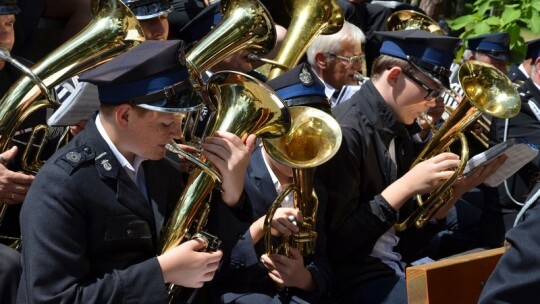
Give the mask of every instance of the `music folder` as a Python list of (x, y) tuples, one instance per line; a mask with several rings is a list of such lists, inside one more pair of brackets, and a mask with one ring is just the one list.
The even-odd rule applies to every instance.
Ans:
[(84, 82), (78, 82), (77, 79), (71, 79), (73, 88), (67, 93), (59, 108), (51, 115), (47, 121), (49, 126), (69, 126), (76, 125), (79, 121), (88, 119), (98, 110), (100, 105), (97, 88), (95, 85)]
[(539, 151), (538, 147), (524, 138), (510, 138), (469, 159), (463, 172), (463, 175), (467, 175), (473, 170), (478, 167), (487, 164), (502, 154), (506, 154), (508, 158), (498, 169), (497, 171), (487, 178), (484, 182), (485, 185), (492, 187), (496, 187), (506, 179), (517, 172), (521, 168), (535, 157), (536, 157)]

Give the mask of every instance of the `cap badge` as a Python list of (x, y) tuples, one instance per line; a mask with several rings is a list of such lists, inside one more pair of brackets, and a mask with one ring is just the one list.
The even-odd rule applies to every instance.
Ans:
[(302, 70), (299, 75), (299, 79), (304, 85), (308, 86), (312, 84), (313, 82), (313, 77), (306, 67), (304, 66), (302, 69)]

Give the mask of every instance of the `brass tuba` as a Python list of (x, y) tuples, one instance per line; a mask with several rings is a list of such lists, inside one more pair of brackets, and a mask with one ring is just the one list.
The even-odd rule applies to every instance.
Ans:
[[(91, 11), (94, 19), (78, 34), (52, 52), (29, 69), (34, 76), (22, 76), (9, 90), (0, 102), (0, 151), (5, 151), (12, 143), (13, 136), (27, 118), (38, 110), (48, 108), (57, 109), (58, 103), (50, 99), (40, 99), (43, 95), (48, 96), (42, 91), (54, 87), (63, 81), (88, 69), (104, 62), (137, 45), (144, 40), (144, 34), (136, 18), (124, 3), (119, 0), (93, 0), (91, 4)], [(44, 162), (40, 154), (49, 129), (45, 124), (35, 127), (30, 138), (39, 137), (43, 139), (43, 143), (28, 142), (23, 155), (30, 156), (29, 150), (37, 146), (38, 152), (29, 162), (29, 158), (22, 158), (21, 163), (24, 172), (34, 174), (38, 171)], [(0, 213), (0, 226), (8, 206), (3, 204)], [(40, 79), (42, 82), (35, 83), (33, 79)], [(37, 135), (41, 131), (45, 136)]]
[[(205, 83), (201, 74), (220, 61), (240, 50), (249, 49), (257, 53), (267, 53), (275, 46), (276, 36), (273, 20), (264, 6), (256, 0), (221, 0), (222, 20), (186, 54), (185, 61), (192, 84), (210, 111), (209, 117), (202, 134), (195, 134), (201, 113), (195, 112), (196, 117), (192, 117), (192, 112), (185, 118), (184, 129), (185, 137), (190, 140), (189, 144), (199, 149), (200, 141), (207, 135), (219, 130), (234, 133), (242, 138), (251, 133), (261, 136), (280, 136), (287, 130), (290, 124), (289, 113), (280, 98), (265, 84), (245, 74), (228, 71), (216, 73)], [(182, 150), (175, 142), (171, 142), (166, 148), (184, 157), (196, 165), (190, 176), (159, 241), (158, 254), (161, 254), (189, 239), (201, 235), (208, 243), (208, 251), (216, 250), (220, 241), (203, 231), (209, 210), (209, 197), (213, 189), (221, 183), (221, 176), (205, 158), (199, 155), (194, 156)], [(171, 302), (182, 291), (170, 283), (168, 290)]]
[(430, 158), (447, 150), (452, 143), (458, 138), (461, 142), (461, 154), (460, 163), (451, 177), (425, 199), (418, 195), (418, 207), (404, 220), (394, 226), (397, 231), (402, 231), (414, 224), (418, 228), (423, 227), (446, 203), (452, 196), (451, 187), (461, 175), (469, 158), (467, 141), (462, 131), (483, 113), (500, 118), (511, 118), (519, 113), (521, 106), (520, 97), (515, 87), (505, 74), (491, 65), (476, 61), (467, 61), (461, 65), (458, 71), (458, 79), (461, 86), (464, 90), (465, 96), (453, 113), (436, 132), (433, 137), (419, 155), (412, 165), (413, 167), (420, 162)]
[[(314, 254), (315, 242), (317, 237), (316, 226), (318, 203), (318, 199), (313, 187), (313, 176), (315, 168), (332, 158), (340, 147), (342, 138), (341, 128), (338, 123), (332, 116), (321, 110), (305, 106), (296, 106), (288, 109), (291, 115), (292, 125), (287, 134), (278, 138), (263, 139), (264, 147), (268, 154), (277, 162), (293, 168), (293, 184), (287, 186), (278, 196), (267, 213), (264, 223), (264, 240), (267, 253), (277, 253), (289, 255), (289, 246), (297, 247), (303, 256)], [(299, 223), (299, 232), (288, 238), (283, 239), (279, 247), (273, 247), (271, 232), (271, 221), (276, 211), (284, 200), (292, 191), (294, 194), (293, 203), (303, 214), (303, 222)]]
[(316, 1), (294, 0), (288, 0), (286, 4), (292, 19), (283, 42), (279, 51), (274, 60), (278, 63), (272, 67), (267, 78), (270, 80), (280, 75), (295, 66), (303, 55), (315, 37), (320, 34), (332, 34), (338, 31), (342, 28), (344, 21), (344, 17), (340, 7), (335, 0), (322, 0)]
[[(282, 100), (268, 86), (252, 77), (239, 72), (223, 71), (212, 75), (206, 85), (206, 90), (209, 94), (210, 98), (217, 110), (215, 122), (210, 126), (210, 135), (216, 131), (225, 131), (233, 133), (244, 139), (251, 133), (262, 137), (274, 137), (283, 135), (290, 126), (290, 116)], [(196, 167), (190, 175), (173, 213), (166, 226), (160, 241), (159, 253), (163, 253), (189, 239), (197, 233), (205, 219), (199, 217), (201, 209), (216, 184), (216, 176), (220, 176), (204, 158), (200, 160), (208, 168)], [(208, 169), (215, 173), (207, 173)], [(200, 224), (198, 227), (193, 224)]]

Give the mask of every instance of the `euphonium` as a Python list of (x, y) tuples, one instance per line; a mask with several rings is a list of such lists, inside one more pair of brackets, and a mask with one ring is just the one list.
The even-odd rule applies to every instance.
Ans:
[[(228, 71), (215, 73), (206, 84), (206, 90), (209, 94), (210, 98), (217, 110), (216, 118), (210, 127), (210, 135), (216, 131), (225, 131), (233, 133), (244, 139), (250, 134), (254, 134), (260, 137), (274, 137), (283, 135), (288, 129), (290, 125), (290, 116), (283, 102), (268, 86), (252, 77), (243, 73)], [(190, 175), (173, 213), (163, 233), (160, 246), (160, 253), (163, 253), (188, 239), (198, 231), (194, 231), (190, 225), (196, 222), (200, 223), (196, 217), (216, 183), (215, 179), (204, 168), (196, 167)], [(203, 158), (202, 162), (212, 170), (212, 165)]]
[[(321, 110), (305, 106), (289, 107), (292, 123), (291, 127), (285, 135), (278, 138), (263, 139), (264, 147), (267, 153), (275, 160), (284, 165), (291, 167), (293, 171), (293, 184), (287, 186), (278, 196), (267, 213), (264, 223), (264, 240), (267, 253), (277, 253), (288, 255), (290, 245), (296, 248), (305, 256), (314, 254), (315, 242), (317, 236), (316, 227), (318, 204), (318, 199), (313, 187), (313, 176), (315, 168), (327, 161), (335, 154), (341, 145), (342, 135), (340, 126), (332, 116)], [(271, 233), (271, 221), (276, 211), (284, 200), (292, 191), (294, 195), (294, 207), (299, 209), (303, 216), (303, 222), (299, 223), (299, 232), (284, 240), (280, 246), (273, 248)]]
[[(31, 77), (23, 76), (13, 85), (0, 102), (0, 151), (5, 151), (12, 143), (12, 137), (25, 119), (38, 110), (48, 108), (57, 109), (58, 105), (54, 100), (44, 99), (38, 99), (43, 95), (42, 88), (50, 89), (69, 78), (116, 56), (143, 41), (144, 41), (144, 33), (137, 20), (127, 6), (121, 0), (93, 0), (91, 4), (92, 20), (82, 31), (31, 67), (31, 71), (43, 84), (36, 84)], [(30, 164), (26, 159), (22, 159), (21, 166), (25, 172), (35, 174), (39, 169), (44, 161), (38, 159), (40, 155), (37, 155)], [(35, 132), (47, 132), (48, 127), (44, 124), (35, 128), (30, 138), (36, 137)], [(29, 155), (28, 150), (39, 144), (31, 143), (26, 144), (26, 150), (22, 155)], [(7, 205), (3, 205), (0, 214), (0, 226), (6, 211)], [(42, 144), (38, 151), (42, 151)]]
[[(231, 132), (241, 137), (251, 133), (261, 136), (279, 136), (289, 128), (290, 117), (282, 101), (266, 85), (243, 73), (225, 72), (216, 73), (205, 84), (202, 78), (202, 73), (234, 53), (244, 49), (259, 53), (269, 52), (275, 46), (276, 36), (273, 20), (264, 6), (256, 0), (221, 0), (222, 20), (185, 55), (185, 62), (192, 84), (203, 100), (210, 112), (202, 134), (195, 134), (200, 116), (199, 111), (194, 118), (189, 113), (185, 120), (184, 133), (190, 144), (199, 148), (200, 142), (205, 136), (218, 130)], [(203, 229), (209, 209), (209, 195), (214, 188), (221, 183), (221, 176), (201, 155), (193, 156), (181, 150), (179, 146), (172, 142), (166, 147), (171, 151), (177, 153), (192, 162), (197, 166), (192, 172), (159, 241), (158, 255), (163, 253), (186, 240), (204, 233)], [(211, 245), (220, 243), (213, 236), (205, 234), (210, 250), (216, 250)], [(179, 289), (169, 284), (169, 295), (172, 302)]]
[(520, 98), (516, 89), (506, 75), (491, 65), (476, 61), (467, 61), (461, 65), (458, 71), (458, 80), (465, 93), (464, 97), (452, 114), (436, 132), (414, 162), (412, 167), (424, 160), (428, 159), (447, 150), (452, 143), (458, 138), (461, 142), (461, 152), (460, 163), (452, 176), (424, 200), (422, 196), (418, 196), (418, 207), (404, 220), (394, 226), (397, 231), (402, 231), (414, 224), (418, 228), (423, 227), (446, 203), (452, 197), (451, 188), (455, 182), (461, 175), (469, 158), (467, 141), (462, 131), (483, 113), (500, 118), (509, 118), (518, 114), (521, 106)]
[[(290, 117), (286, 107), (281, 99), (265, 84), (248, 75), (231, 71), (225, 71), (216, 73), (210, 77), (206, 85), (206, 90), (216, 110), (215, 119), (210, 122), (209, 129), (211, 135), (216, 131), (225, 131), (230, 132), (244, 139), (250, 134), (254, 134), (262, 138), (282, 136), (290, 126)], [(190, 174), (185, 187), (161, 236), (158, 251), (159, 255), (194, 237), (201, 237), (207, 242), (207, 251), (216, 251), (220, 241), (214, 236), (203, 231), (210, 207), (208, 202), (213, 189), (222, 182), (220, 175), (203, 156), (196, 162), (197, 166)], [(177, 295), (182, 290), (174, 285), (169, 285), (168, 290), (171, 303)], [(173, 152), (182, 152), (179, 148), (174, 149), (175, 143), (171, 142), (172, 147), (166, 147)], [(179, 153), (184, 156), (185, 152)]]
[(274, 60), (278, 63), (270, 71), (267, 79), (272, 79), (287, 71), (283, 67), (293, 68), (298, 62), (305, 52), (315, 37), (319, 34), (331, 34), (340, 30), (343, 26), (344, 18), (341, 9), (335, 0), (322, 0), (316, 1), (294, 0), (288, 0), (286, 4), (292, 18), (285, 37), (280, 49)]

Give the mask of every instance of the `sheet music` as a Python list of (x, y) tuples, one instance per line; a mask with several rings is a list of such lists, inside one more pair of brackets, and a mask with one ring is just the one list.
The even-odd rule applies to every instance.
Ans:
[(47, 121), (49, 126), (69, 126), (77, 124), (79, 121), (89, 119), (95, 111), (99, 110), (99, 100), (97, 88), (96, 86), (89, 83), (74, 81), (75, 88), (65, 99), (60, 106)]
[(515, 173), (526, 164), (539, 154), (538, 147), (523, 138), (511, 138), (490, 148), (484, 152), (474, 156), (474, 157), (469, 160), (463, 172), (464, 175), (470, 173), (473, 169), (482, 165), (487, 164), (501, 154), (506, 154), (508, 157), (504, 164), (494, 173), (485, 180), (484, 184), (491, 187), (496, 187), (506, 179)]

